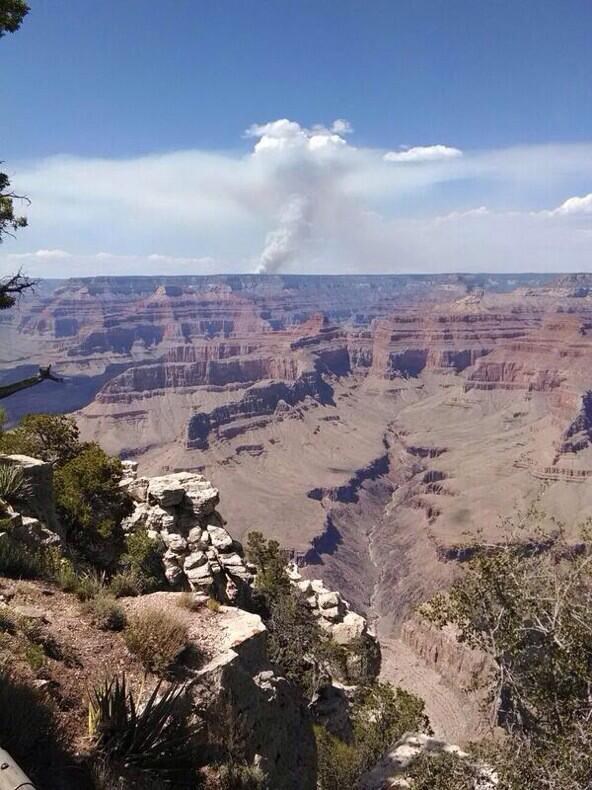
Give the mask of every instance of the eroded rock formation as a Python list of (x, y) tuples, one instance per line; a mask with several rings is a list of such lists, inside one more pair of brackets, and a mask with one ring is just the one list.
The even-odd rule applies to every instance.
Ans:
[(151, 538), (161, 540), (166, 548), (163, 559), (166, 578), (173, 587), (188, 587), (228, 602), (244, 601), (249, 584), (253, 581), (253, 569), (244, 561), (242, 545), (233, 539), (223, 526), (223, 520), (215, 508), (219, 501), (218, 491), (201, 475), (184, 472), (154, 478), (138, 477), (136, 464), (127, 460), (124, 464), (126, 474), (121, 483), (134, 501), (134, 511), (121, 523), (125, 532), (145, 530)]

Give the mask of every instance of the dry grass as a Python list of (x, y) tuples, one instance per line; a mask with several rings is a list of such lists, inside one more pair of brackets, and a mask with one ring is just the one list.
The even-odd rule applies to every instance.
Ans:
[(195, 593), (187, 592), (182, 592), (177, 599), (177, 605), (181, 608), (187, 609), (188, 611), (195, 612), (200, 610), (203, 608), (205, 601), (200, 597), (196, 597)]
[(125, 642), (128, 648), (140, 661), (147, 670), (157, 673), (163, 673), (171, 668), (180, 654), (187, 647), (188, 639), (188, 634), (186, 626), (176, 618), (164, 612), (154, 609), (146, 609), (131, 616), (124, 633)]
[(207, 602), (207, 607), (210, 611), (215, 613), (219, 612), (221, 608), (221, 604), (215, 599), (210, 597)]

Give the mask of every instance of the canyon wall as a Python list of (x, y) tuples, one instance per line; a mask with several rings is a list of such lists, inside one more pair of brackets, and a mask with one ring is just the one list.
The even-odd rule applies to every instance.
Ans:
[(561, 278), (529, 275), (308, 277), (237, 275), (213, 277), (96, 278), (47, 284), (0, 321), (6, 353), (0, 376), (6, 382), (34, 365), (52, 363), (65, 383), (47, 382), (6, 401), (9, 422), (27, 411), (74, 411), (84, 439), (99, 441), (107, 450), (138, 461), (142, 475), (199, 470), (227, 493), (225, 511), (240, 537), (253, 528), (279, 539), (307, 574), (319, 575), (344, 592), (356, 607), (370, 613), (386, 631), (397, 631), (415, 605), (455, 576), (464, 557), (466, 541), (479, 532), (483, 540), (498, 541), (503, 531), (502, 518), (532, 505), (572, 526), (592, 513), (592, 495), (584, 483), (592, 474), (592, 338), (592, 289), (585, 277)]

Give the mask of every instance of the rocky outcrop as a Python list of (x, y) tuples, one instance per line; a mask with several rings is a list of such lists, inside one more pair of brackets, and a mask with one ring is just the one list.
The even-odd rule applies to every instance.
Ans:
[(134, 503), (134, 510), (122, 523), (123, 530), (130, 533), (144, 528), (151, 538), (161, 540), (166, 548), (163, 557), (165, 574), (172, 587), (189, 587), (215, 597), (222, 601), (240, 603), (248, 597), (249, 585), (253, 578), (252, 568), (245, 562), (241, 544), (233, 539), (223, 526), (223, 521), (216, 509), (219, 499), (218, 491), (201, 475), (185, 472), (151, 478), (137, 477), (137, 464), (127, 460), (124, 464), (125, 474), (122, 485), (129, 493)]
[(18, 504), (18, 510), (25, 522), (31, 524), (33, 519), (40, 523), (43, 528), (57, 535), (61, 534), (61, 529), (56, 512), (53, 485), (53, 469), (50, 463), (24, 455), (0, 455), (0, 464), (6, 464), (10, 466), (18, 466), (22, 469), (27, 493)]
[(381, 654), (379, 641), (364, 617), (351, 610), (349, 603), (343, 598), (340, 592), (329, 590), (321, 580), (303, 579), (296, 566), (291, 564), (288, 571), (291, 581), (302, 594), (321, 628), (329, 635), (333, 643), (343, 649), (343, 665), (341, 674), (333, 668), (334, 679), (352, 684), (364, 683), (377, 677), (380, 671)]
[(32, 547), (58, 545), (60, 541), (61, 528), (56, 514), (53, 484), (53, 470), (51, 464), (24, 455), (0, 455), (0, 464), (20, 467), (23, 472), (25, 494), (19, 498), (16, 508), (6, 507), (6, 514), (8, 518), (10, 535), (15, 539)]
[(276, 673), (269, 660), (266, 647), (266, 630), (259, 617), (239, 610), (224, 609), (219, 623), (226, 633), (227, 647), (211, 660), (198, 674), (198, 682), (194, 691), (196, 703), (206, 719), (215, 720), (217, 726), (228, 736), (242, 739), (242, 748), (247, 762), (258, 765), (265, 775), (267, 787), (289, 790), (313, 790), (316, 786), (316, 749), (312, 728), (312, 719), (305, 704), (293, 686)]

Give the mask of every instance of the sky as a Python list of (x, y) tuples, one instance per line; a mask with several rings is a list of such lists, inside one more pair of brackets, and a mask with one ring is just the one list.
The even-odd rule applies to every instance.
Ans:
[(592, 2), (586, 0), (219, 0), (30, 0), (31, 10), (20, 31), (0, 39), (0, 156), (16, 190), (29, 196), (29, 227), (0, 247), (0, 274), (21, 266), (34, 277), (54, 277), (116, 274), (246, 272), (305, 272), (580, 271), (592, 268)]

